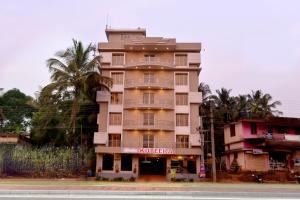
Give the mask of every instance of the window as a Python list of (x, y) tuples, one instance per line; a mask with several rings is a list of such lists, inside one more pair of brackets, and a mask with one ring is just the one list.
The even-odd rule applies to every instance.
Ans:
[(112, 57), (112, 66), (119, 65), (124, 65), (124, 54), (113, 54)]
[(189, 136), (187, 135), (177, 135), (176, 138), (176, 147), (179, 148), (188, 148), (189, 146)]
[(143, 135), (143, 148), (153, 148), (154, 146), (154, 136), (149, 134), (145, 135)]
[(113, 154), (103, 154), (102, 166), (103, 170), (113, 170), (114, 156)]
[(177, 93), (176, 96), (176, 105), (188, 105), (188, 94), (184, 93)]
[(123, 73), (121, 72), (115, 72), (111, 74), (111, 79), (112, 77), (113, 84), (118, 85), (123, 85)]
[(233, 125), (230, 125), (230, 136), (233, 137), (236, 135), (235, 130), (235, 124), (231, 124)]
[(234, 152), (234, 159), (237, 159), (238, 157), (238, 153), (236, 152)]
[(154, 125), (154, 113), (152, 113), (146, 112), (148, 113), (144, 113), (144, 125)]
[(121, 154), (121, 171), (132, 171), (132, 155), (128, 154)]
[(143, 103), (146, 104), (154, 104), (154, 93), (149, 92), (145, 92), (144, 94), (143, 92)]
[(111, 93), (111, 104), (122, 104), (122, 93)]
[(121, 145), (121, 135), (119, 134), (109, 134), (109, 147), (120, 147)]
[(155, 59), (155, 55), (151, 54), (145, 54), (144, 56), (144, 60), (147, 62), (156, 60)]
[(109, 125), (121, 125), (122, 117), (121, 113), (110, 113), (109, 116)]
[(175, 84), (178, 85), (188, 85), (188, 76), (185, 72), (185, 74), (183, 73), (181, 74), (175, 74)]
[(257, 124), (255, 123), (250, 123), (251, 133), (252, 134), (257, 134)]
[(154, 83), (154, 73), (152, 72), (145, 72), (144, 75), (144, 83)]
[(176, 55), (175, 56), (175, 65), (178, 66), (187, 66), (187, 55), (185, 54), (178, 54)]
[(121, 40), (127, 39), (130, 38), (130, 35), (126, 34), (121, 34)]
[(176, 172), (179, 173), (187, 173), (196, 174), (196, 158), (192, 156), (179, 156), (182, 158), (178, 158), (177, 156), (172, 158), (171, 159), (171, 169), (176, 169)]
[(188, 126), (188, 116), (190, 115), (186, 114), (176, 114), (176, 126)]
[(296, 127), (295, 129), (295, 133), (296, 135), (300, 135), (300, 127)]
[(273, 133), (273, 127), (272, 126), (268, 126), (267, 129), (268, 133)]

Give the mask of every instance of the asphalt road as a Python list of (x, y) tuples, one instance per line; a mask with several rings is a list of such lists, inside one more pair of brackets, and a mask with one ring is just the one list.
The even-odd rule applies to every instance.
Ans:
[(49, 200), (53, 199), (57, 200), (64, 199), (101, 199), (118, 200), (122, 199), (131, 200), (129, 199), (138, 200), (136, 199), (143, 200), (163, 199), (176, 200), (192, 200), (196, 199), (203, 200), (201, 199), (222, 200), (227, 200), (231, 199), (236, 200), (261, 199), (300, 199), (300, 192), (289, 192), (281, 193), (277, 192), (272, 193), (268, 192), (206, 192), (195, 192), (197, 191), (189, 192), (177, 192), (149, 191), (145, 192), (141, 191), (104, 191), (82, 190), (0, 190), (0, 200), (4, 199), (7, 200), (29, 200), (36, 199)]

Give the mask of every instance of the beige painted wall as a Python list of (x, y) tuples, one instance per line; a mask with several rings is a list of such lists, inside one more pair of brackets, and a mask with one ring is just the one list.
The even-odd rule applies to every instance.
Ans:
[(197, 104), (190, 104), (190, 133), (193, 134), (199, 134), (199, 130), (198, 132), (197, 127), (199, 127), (199, 105)]
[(108, 115), (108, 103), (100, 103), (100, 109), (99, 124), (98, 128), (99, 132), (105, 132), (107, 131)]
[(197, 71), (190, 71), (189, 74), (189, 83), (190, 91), (193, 92), (197, 92), (198, 90), (199, 81), (198, 79), (198, 75)]

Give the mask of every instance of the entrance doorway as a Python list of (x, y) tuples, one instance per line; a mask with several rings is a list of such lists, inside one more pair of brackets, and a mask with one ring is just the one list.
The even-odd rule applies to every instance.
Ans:
[(142, 157), (140, 158), (139, 159), (139, 169), (140, 175), (166, 175), (166, 158), (162, 157)]

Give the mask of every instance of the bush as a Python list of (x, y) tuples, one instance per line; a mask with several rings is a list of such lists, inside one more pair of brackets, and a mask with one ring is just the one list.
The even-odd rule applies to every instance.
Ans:
[(84, 172), (86, 168), (86, 159), (83, 153), (83, 150), (79, 148), (61, 147), (59, 148), (51, 146), (44, 147), (38, 148), (33, 147), (0, 145), (0, 163), (2, 167), (1, 172), (10, 176), (18, 176), (41, 177), (54, 177), (58, 178), (67, 177), (76, 177), (79, 175), (85, 174)]
[(131, 182), (135, 182), (136, 178), (132, 176), (132, 177), (129, 178), (130, 183)]

